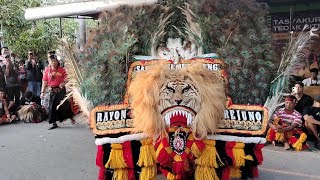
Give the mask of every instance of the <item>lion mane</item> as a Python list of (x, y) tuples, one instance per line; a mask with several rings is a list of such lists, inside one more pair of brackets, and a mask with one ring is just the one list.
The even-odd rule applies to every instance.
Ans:
[(193, 120), (191, 127), (194, 137), (204, 139), (208, 133), (214, 133), (220, 120), (223, 119), (226, 101), (226, 97), (222, 77), (215, 72), (203, 67), (203, 64), (199, 63), (192, 63), (184, 68), (176, 70), (170, 70), (168, 64), (161, 63), (154, 66), (148, 67), (146, 71), (139, 72), (131, 83), (129, 89), (130, 105), (133, 110), (134, 126), (137, 131), (147, 133), (154, 137), (161, 135), (166, 134), (166, 125), (161, 115), (159, 108), (159, 103), (160, 99), (159, 96), (161, 87), (163, 86), (167, 78), (177, 75), (182, 76), (185, 78), (189, 78), (196, 88), (200, 96), (201, 106)]

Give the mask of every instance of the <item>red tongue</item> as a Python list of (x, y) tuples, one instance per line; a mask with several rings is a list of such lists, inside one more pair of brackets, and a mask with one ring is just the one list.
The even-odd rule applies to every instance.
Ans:
[(187, 118), (181, 115), (178, 114), (170, 118), (170, 126), (176, 126), (187, 127)]

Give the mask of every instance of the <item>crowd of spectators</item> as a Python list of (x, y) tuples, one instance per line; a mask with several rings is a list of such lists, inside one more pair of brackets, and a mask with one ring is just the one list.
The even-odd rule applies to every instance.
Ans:
[[(25, 122), (40, 122), (44, 120), (48, 120), (50, 124), (54, 125), (48, 129), (50, 130), (58, 127), (56, 121), (62, 121), (68, 118), (72, 118), (73, 115), (69, 101), (64, 102), (61, 107), (57, 108), (58, 105), (63, 98), (66, 92), (64, 87), (67, 74), (63, 67), (61, 67), (54, 50), (47, 53), (47, 60), (43, 61), (39, 60), (35, 51), (32, 50), (28, 51), (26, 60), (20, 59), (6, 47), (1, 47), (0, 64), (0, 124), (10, 123), (16, 120), (21, 120)], [(75, 122), (71, 119), (73, 124)], [(47, 67), (45, 64), (47, 61)]]

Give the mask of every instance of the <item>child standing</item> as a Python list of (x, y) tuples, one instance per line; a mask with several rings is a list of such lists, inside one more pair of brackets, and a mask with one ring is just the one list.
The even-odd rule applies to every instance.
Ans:
[(23, 60), (21, 60), (20, 62), (19, 60), (19, 65), (18, 76), (20, 84), (21, 97), (24, 97), (24, 95), (28, 87), (27, 71)]

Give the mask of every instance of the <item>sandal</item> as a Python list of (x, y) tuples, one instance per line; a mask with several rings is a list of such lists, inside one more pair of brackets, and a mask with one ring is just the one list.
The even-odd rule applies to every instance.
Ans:
[(284, 143), (284, 148), (285, 150), (289, 150), (290, 149), (290, 145), (288, 143)]

